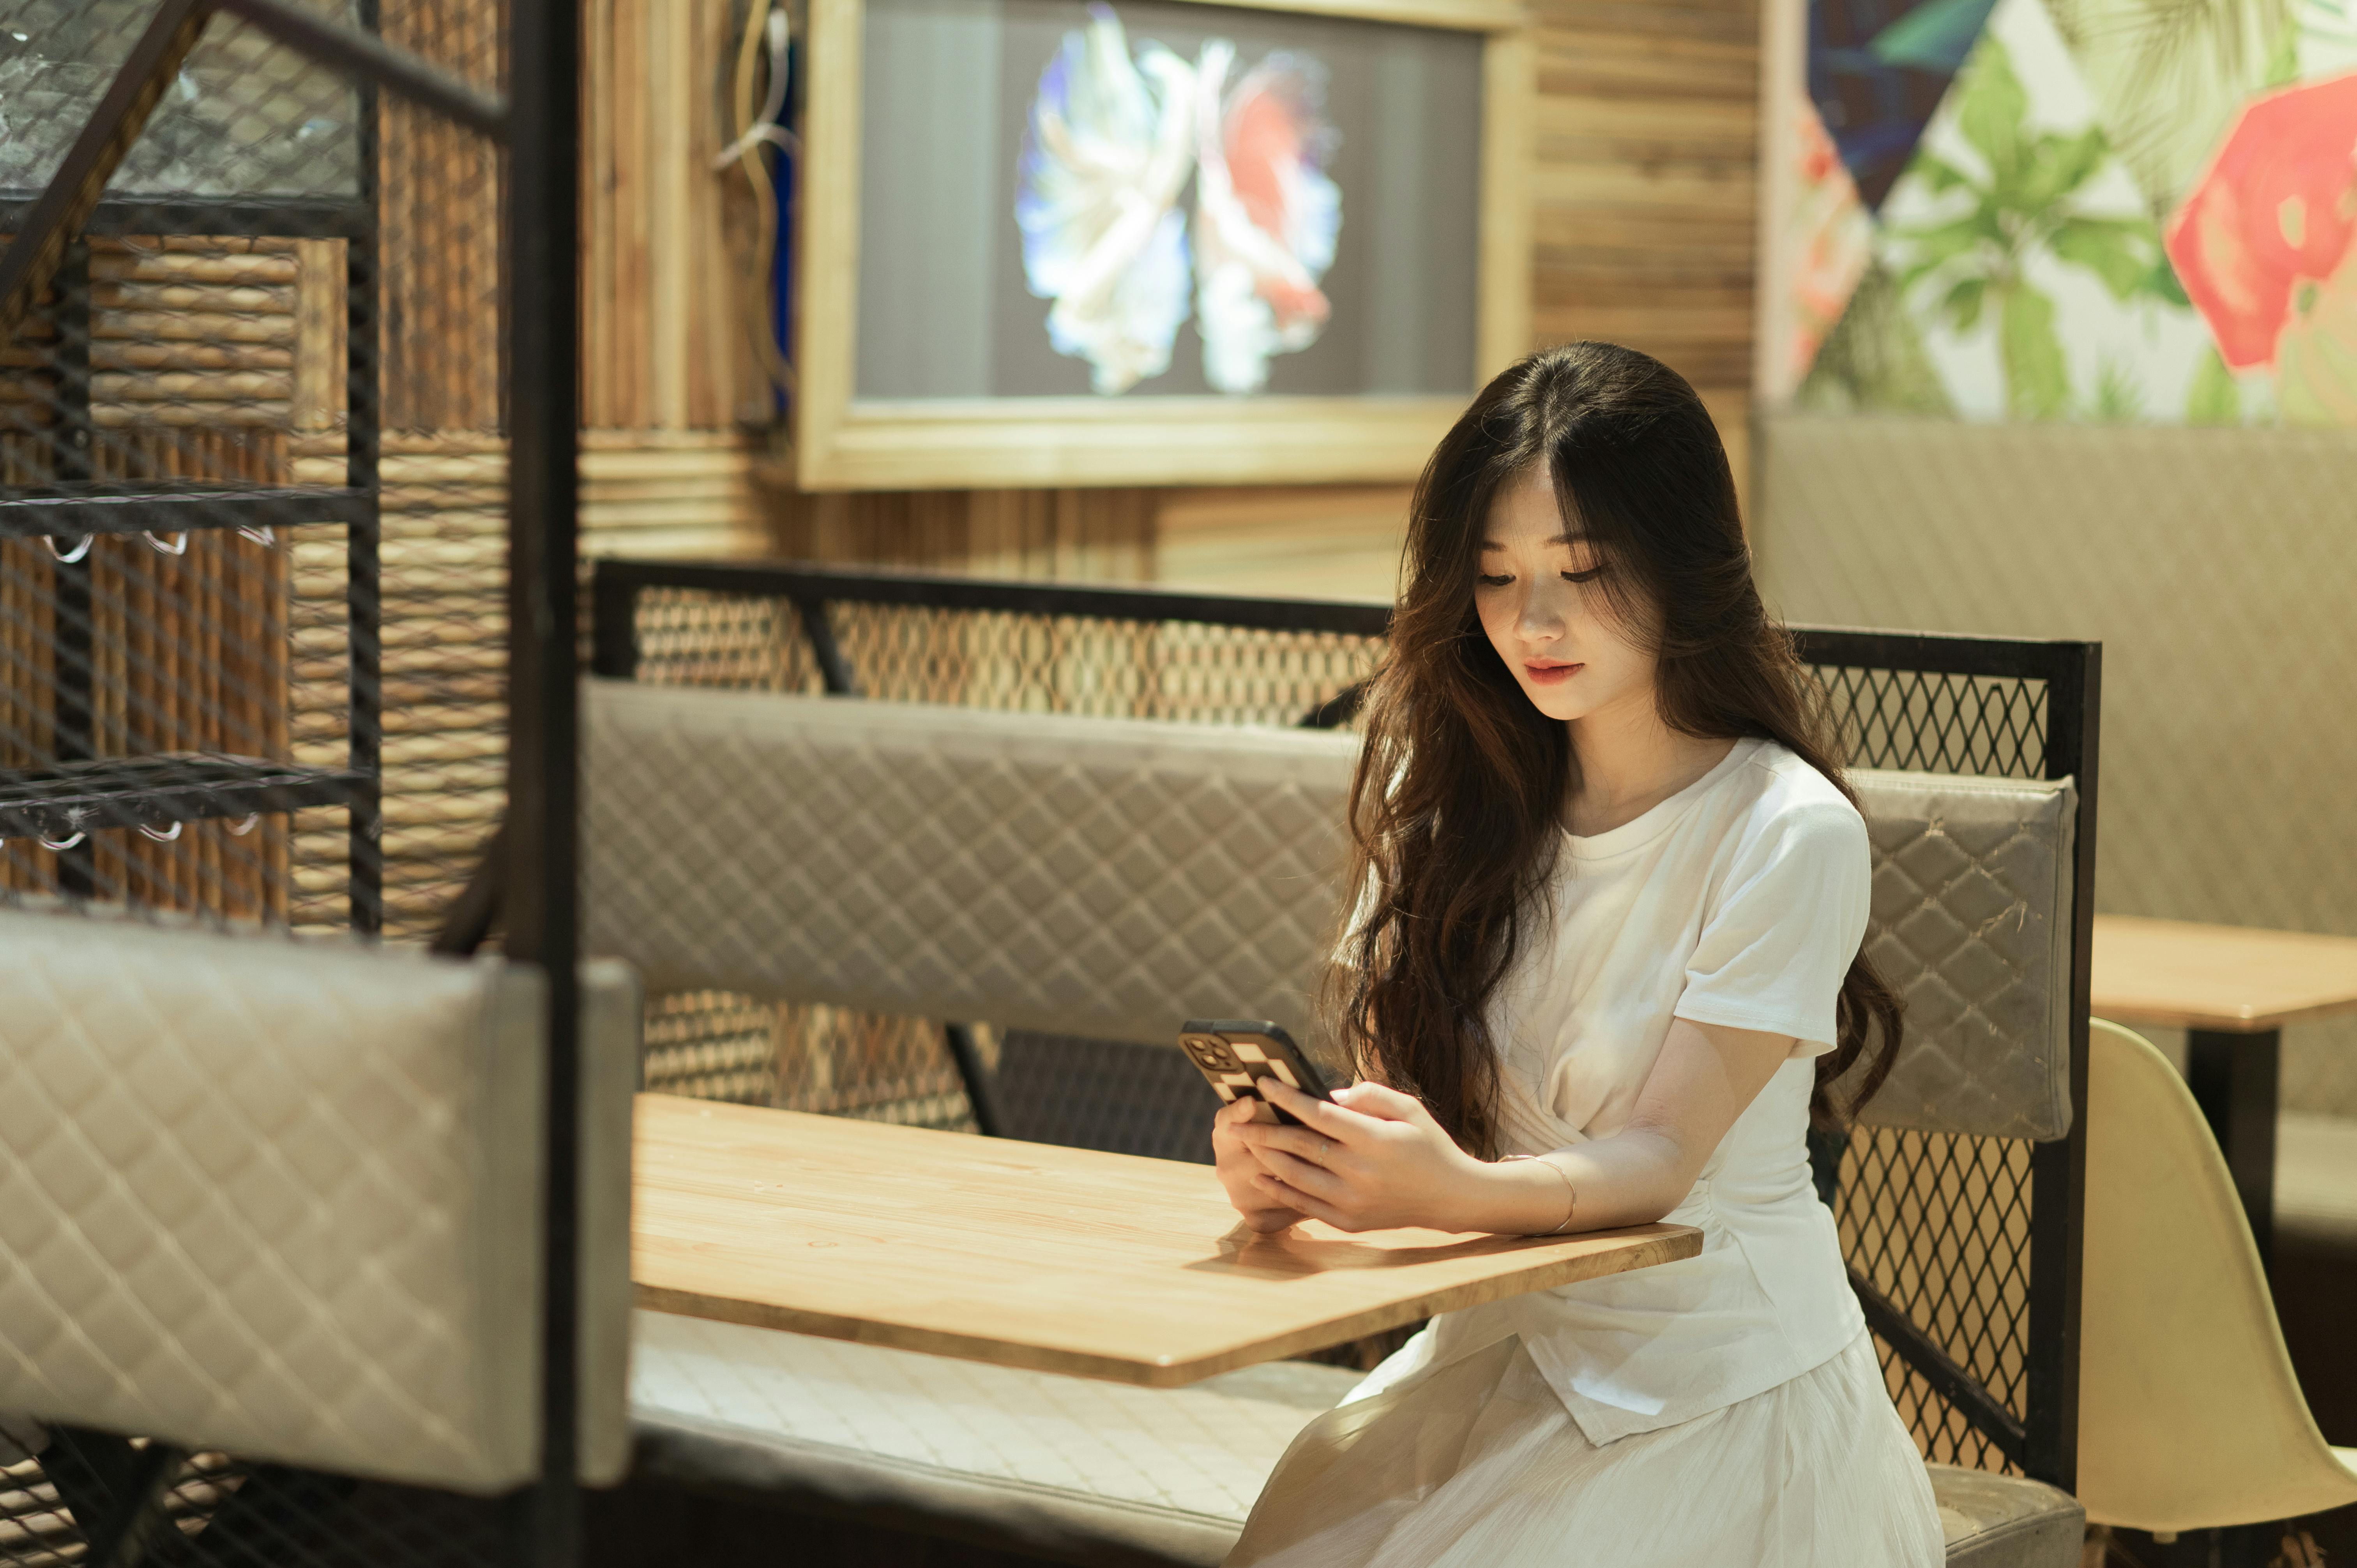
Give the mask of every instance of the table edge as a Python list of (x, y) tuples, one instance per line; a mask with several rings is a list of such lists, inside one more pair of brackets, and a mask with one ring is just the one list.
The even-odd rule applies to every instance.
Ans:
[(1218, 1374), (1328, 1348), (1425, 1318), (1440, 1310), (1458, 1310), (1511, 1296), (1695, 1257), (1702, 1251), (1702, 1231), (1688, 1226), (1665, 1226), (1613, 1252), (1572, 1254), (1523, 1274), (1446, 1286), (1313, 1326), (1245, 1340), (1183, 1359), (1148, 1360), (1103, 1354), (718, 1296), (633, 1281), (637, 1306), (649, 1310), (1022, 1369), (1153, 1388), (1180, 1388)]

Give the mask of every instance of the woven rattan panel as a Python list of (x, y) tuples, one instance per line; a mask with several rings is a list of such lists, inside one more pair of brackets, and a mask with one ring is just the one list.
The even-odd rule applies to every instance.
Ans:
[[(1802, 621), (2097, 639), (2104, 642), (2098, 892), (2103, 910), (2357, 935), (2357, 837), (2348, 831), (2349, 782), (2357, 776), (2357, 617), (2351, 616), (2349, 497), (2357, 493), (2357, 435), (2327, 431), (2245, 431), (2061, 425), (1978, 426), (1936, 421), (1790, 415), (1764, 424), (1759, 532), (1763, 584), (1779, 612)], [(2286, 1033), (2284, 1101), (2295, 1108), (2357, 1116), (2357, 1022), (2298, 1026)]]

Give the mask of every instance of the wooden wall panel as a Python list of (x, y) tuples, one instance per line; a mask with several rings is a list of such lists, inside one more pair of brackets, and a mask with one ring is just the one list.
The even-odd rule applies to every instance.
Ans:
[(1540, 344), (1601, 338), (1643, 349), (1671, 363), (1705, 392), (1738, 398), (1749, 382), (1754, 259), (1758, 18), (1756, 0), (1536, 0), (1540, 48), (1540, 102), (1534, 198), (1534, 330)]

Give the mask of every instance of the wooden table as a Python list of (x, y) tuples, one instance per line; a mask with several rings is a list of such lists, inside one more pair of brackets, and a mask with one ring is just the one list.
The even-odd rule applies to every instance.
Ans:
[(1271, 1238), (1243, 1228), (1208, 1166), (642, 1093), (636, 1111), (632, 1272), (640, 1305), (659, 1310), (1162, 1388), (1335, 1344), (1446, 1310), (1697, 1254), (1700, 1231), (1669, 1224), (1556, 1239), (1405, 1230), (1351, 1236), (1308, 1221)]
[(2357, 939), (2115, 916), (2095, 918), (2092, 961), (2092, 1012), (2121, 1023), (2182, 1026), (2189, 1030), (2188, 1080), (2225, 1155), (2264, 1261), (2270, 1258), (2281, 1027), (2357, 1010)]

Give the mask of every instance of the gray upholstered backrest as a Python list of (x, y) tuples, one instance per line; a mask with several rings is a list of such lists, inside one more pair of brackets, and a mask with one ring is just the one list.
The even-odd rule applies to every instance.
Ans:
[[(1269, 1017), (1304, 1034), (1334, 914), (1345, 808), (1355, 736), (592, 682), (586, 708), (587, 948), (629, 958), (654, 992), (705, 989), (1162, 1045), (1188, 1015)], [(1909, 1046), (1867, 1120), (1932, 1130), (2050, 1138), (2068, 1131), (2067, 999), (2072, 789), (2063, 784), (1866, 771), (1855, 773), (1877, 847), (1874, 959), (1910, 1002)]]
[[(329, 1471), (483, 1493), (511, 1489), (537, 1471), (544, 1054), (542, 975), (525, 965), (154, 927), (107, 918), (0, 913), (0, 1411)], [(585, 974), (584, 1476), (614, 1478), (626, 1465), (628, 1122), (640, 998), (619, 964)]]
[(1880, 973), (1907, 1000), (1906, 1042), (1891, 1076), (1860, 1117), (1866, 1123), (1916, 1130), (2047, 1140), (2067, 1135), (2073, 1117), (2070, 1096), (2071, 951), (2076, 791), (2072, 783), (1860, 769), (1849, 775), (1867, 821), (1875, 858), (1872, 925), (1866, 950)]
[(1164, 1045), (1189, 1015), (1272, 1018), (1302, 1035), (1332, 914), (1343, 810), (1358, 743), (1348, 735), (1079, 717), (591, 682), (586, 709), (587, 950), (628, 958), (653, 991), (711, 990)]

